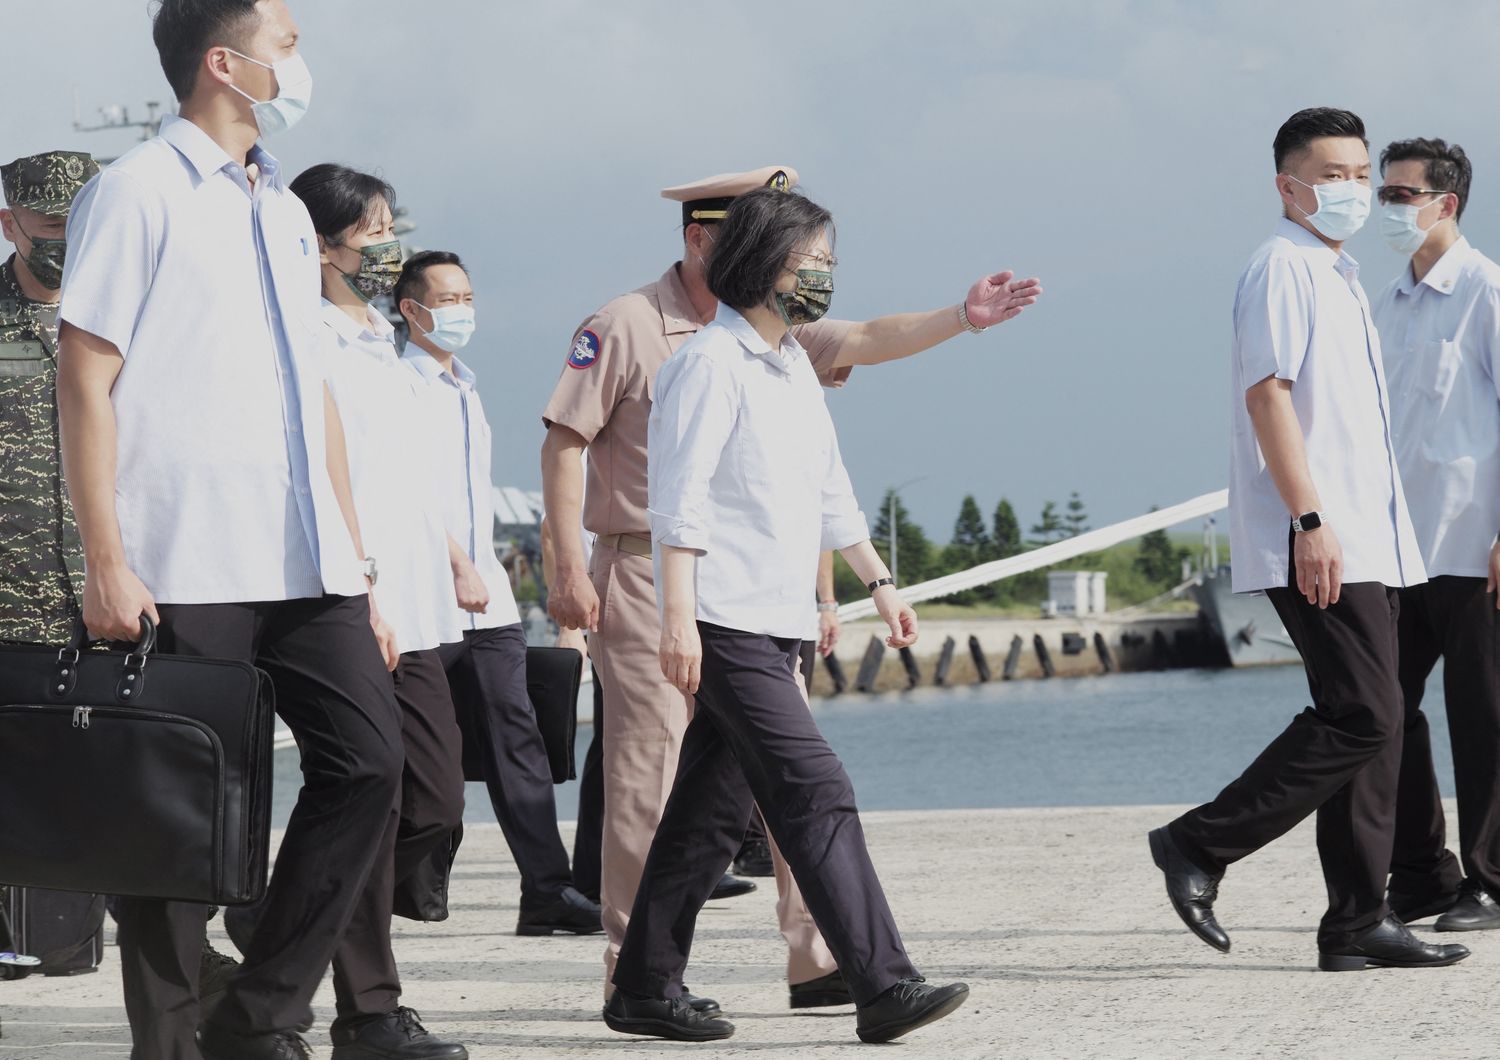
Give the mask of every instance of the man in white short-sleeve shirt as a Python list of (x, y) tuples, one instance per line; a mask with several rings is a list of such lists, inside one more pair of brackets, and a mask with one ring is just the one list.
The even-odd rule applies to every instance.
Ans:
[[(289, 124), (306, 108), (311, 79), (297, 51), (298, 30), (283, 0), (163, 0), (153, 34), (181, 113), (88, 185), (72, 213), (63, 293), (59, 400), (67, 478), (85, 551), (84, 619), (93, 634), (119, 641), (136, 637), (142, 613), (156, 620), (165, 652), (252, 661), (271, 675), (280, 715), (298, 738), (305, 777), (243, 967), (202, 1028), (196, 986), (207, 917), (204, 906), (131, 897), (120, 902), (120, 955), (135, 1060), (223, 1060), (304, 1055), (298, 1028), (346, 931), (388, 936), (388, 924), (361, 914), (381, 903), (361, 900), (397, 798), (402, 768), (400, 724), (382, 643), (377, 640), (350, 493), (342, 432), (326, 394), (318, 353), (321, 332), (317, 240), (306, 210), (288, 190), (279, 164), (256, 140)], [(334, 1044), (348, 1040), (336, 1023)]]
[(1370, 165), (1363, 122), (1349, 111), (1314, 107), (1291, 116), (1276, 135), (1274, 151), (1283, 216), (1241, 274), (1235, 301), (1231, 405), (1231, 542), (1236, 592), (1266, 591), (1304, 660), (1314, 705), (1303, 712), (1217, 797), (1149, 835), (1153, 858), (1165, 875), (1169, 898), (1184, 923), (1206, 943), (1227, 952), (1231, 942), (1213, 914), (1218, 882), (1229, 865), (1280, 837), (1316, 810), (1319, 850), (1330, 902), (1318, 932), (1319, 968), (1330, 971), (1355, 970), (1372, 964), (1406, 967), (1452, 964), (1469, 954), (1462, 946), (1431, 946), (1416, 939), (1385, 903), (1401, 752), (1401, 695), (1396, 679), (1397, 589), (1425, 581), (1390, 438), (1388, 394), (1377, 336), (1355, 263), (1342, 244), (1362, 226), (1370, 210)]
[[(1393, 440), (1430, 582), (1400, 591), (1399, 670), (1405, 713), (1397, 819), (1388, 898), (1394, 912), (1407, 922), (1438, 914), (1437, 931), (1500, 928), (1500, 769), (1500, 671), (1494, 663), (1500, 623), (1494, 590), (1500, 563), (1496, 534), (1500, 527), (1500, 267), (1467, 242), (1457, 224), (1468, 202), (1473, 167), (1461, 146), (1438, 139), (1411, 139), (1389, 144), (1382, 153), (1381, 230), (1389, 246), (1410, 259), (1373, 304), (1391, 382)], [(1441, 657), (1458, 806), (1459, 859), (1447, 849), (1445, 819), (1435, 773), (1427, 719), (1420, 708), (1427, 679)]]
[(493, 809), (518, 868), (522, 886), (517, 935), (592, 934), (602, 930), (599, 905), (575, 887), (569, 855), (559, 832), (553, 783), (546, 750), (526, 684), (526, 640), (508, 574), (495, 554), (490, 430), (472, 372), (456, 355), (474, 333), (473, 289), (459, 256), (445, 251), (425, 251), (407, 260), (393, 296), (410, 329), (403, 360), (428, 391), (439, 431), (436, 466), (431, 468), (442, 496), (459, 609), (455, 616), (462, 634), (439, 649), (455, 702), (483, 732), (479, 757)]

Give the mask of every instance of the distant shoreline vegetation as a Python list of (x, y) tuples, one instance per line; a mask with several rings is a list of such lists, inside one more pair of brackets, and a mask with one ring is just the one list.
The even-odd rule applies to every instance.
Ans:
[[(890, 560), (891, 513), (895, 513), (900, 584), (907, 586), (1080, 535), (1091, 528), (1087, 508), (1076, 490), (1064, 504), (1048, 500), (1026, 534), (1012, 504), (1002, 496), (987, 522), (974, 495), (963, 497), (949, 544), (937, 546), (908, 514), (897, 495), (886, 490), (872, 526), (872, 542), (888, 564)], [(1184, 561), (1198, 562), (1202, 535), (1161, 530), (1097, 553), (1086, 554), (1052, 568), (1041, 569), (920, 605), (919, 613), (932, 617), (1036, 614), (1048, 594), (1047, 570), (1091, 570), (1108, 572), (1107, 590), (1110, 610), (1139, 605), (1168, 592), (1183, 581)], [(862, 598), (866, 590), (846, 564), (835, 565), (835, 587), (841, 603)], [(1220, 541), (1220, 560), (1227, 563), (1228, 547)]]

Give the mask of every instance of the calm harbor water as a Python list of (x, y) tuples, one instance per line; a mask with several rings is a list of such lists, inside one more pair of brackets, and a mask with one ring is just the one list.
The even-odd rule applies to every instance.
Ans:
[[(880, 810), (1198, 803), (1209, 798), (1241, 771), (1310, 699), (1300, 666), (1240, 671), (1177, 671), (1117, 675), (1071, 680), (1029, 681), (871, 696), (847, 695), (814, 704), (818, 724), (851, 773), (862, 810)], [(1453, 795), (1440, 669), (1430, 679), (1427, 701), (1444, 795)], [(278, 754), (275, 824), (284, 825), (298, 782), (295, 751)], [(469, 784), (467, 821), (494, 822), (484, 786)], [(577, 782), (556, 788), (560, 819), (576, 817)], [(579, 726), (577, 757), (581, 764), (592, 729)]]

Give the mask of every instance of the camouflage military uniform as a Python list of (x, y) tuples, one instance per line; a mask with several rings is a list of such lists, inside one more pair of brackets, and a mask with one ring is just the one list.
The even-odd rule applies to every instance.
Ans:
[[(17, 282), (14, 255), (0, 266), (0, 640), (62, 643), (81, 607), (83, 576), (82, 549), (61, 474), (56, 396), (58, 304), (29, 300)], [(2, 169), (7, 205), (56, 215), (66, 213), (76, 192), (99, 168), (86, 156), (58, 153), (24, 159)]]

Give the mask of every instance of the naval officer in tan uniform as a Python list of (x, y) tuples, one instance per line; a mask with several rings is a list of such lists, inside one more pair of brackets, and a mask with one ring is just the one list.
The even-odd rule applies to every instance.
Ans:
[[(703, 277), (716, 226), (734, 197), (759, 187), (792, 188), (798, 180), (795, 169), (773, 166), (746, 173), (722, 175), (662, 191), (663, 197), (683, 203), (684, 255), (660, 279), (606, 304), (576, 330), (562, 375), (542, 415), (548, 431), (542, 458), (546, 509), (559, 579), (549, 592), (549, 610), (562, 628), (591, 629), (591, 655), (603, 684), (605, 809), (601, 893), (606, 933), (606, 994), (647, 854), (675, 776), (681, 739), (692, 712), (691, 700), (665, 680), (659, 659), (660, 623), (654, 589), (647, 503), (647, 427), (655, 373), (683, 342), (713, 318), (716, 302)], [(928, 312), (887, 316), (863, 323), (822, 320), (795, 330), (823, 384), (840, 386), (856, 364), (874, 364), (915, 354), (966, 331), (977, 332), (1015, 316), (1042, 293), (1039, 284), (1005, 272), (976, 281), (963, 302)], [(846, 987), (784, 863), (777, 854), (778, 916), (789, 947), (788, 973), (793, 1007), (850, 1002)], [(586, 528), (598, 536), (590, 566), (575, 532), (580, 511)], [(588, 449), (586, 506), (580, 453)]]

